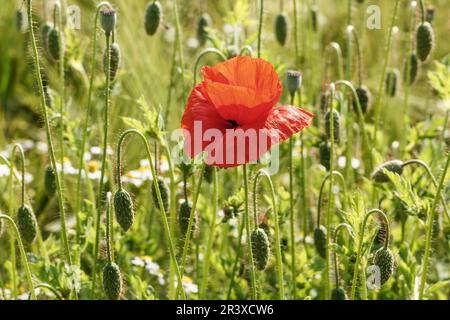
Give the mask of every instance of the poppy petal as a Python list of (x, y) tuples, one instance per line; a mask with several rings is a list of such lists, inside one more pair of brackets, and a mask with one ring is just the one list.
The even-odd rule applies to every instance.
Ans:
[(259, 122), (233, 129), (225, 130), (223, 136), (207, 146), (208, 155), (207, 162), (209, 165), (213, 165), (221, 167), (235, 167), (247, 163), (251, 163), (258, 160), (274, 145), (288, 139), (292, 136), (311, 124), (313, 117), (311, 113), (289, 105), (285, 105), (280, 107), (272, 109), (268, 116)]

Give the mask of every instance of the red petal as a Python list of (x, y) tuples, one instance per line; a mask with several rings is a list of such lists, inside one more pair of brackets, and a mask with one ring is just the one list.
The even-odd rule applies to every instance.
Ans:
[[(299, 132), (310, 125), (313, 118), (313, 114), (295, 107), (287, 105), (281, 107), (272, 109), (267, 118), (257, 123), (232, 130), (228, 136), (225, 131), (221, 139), (215, 140), (215, 142), (208, 145), (206, 149), (213, 152), (208, 155), (207, 164), (222, 167), (233, 167), (248, 163), (254, 162), (261, 158), (273, 145), (288, 139), (294, 134)], [(237, 135), (239, 130), (241, 130), (241, 135)], [(254, 138), (248, 141), (248, 137)]]

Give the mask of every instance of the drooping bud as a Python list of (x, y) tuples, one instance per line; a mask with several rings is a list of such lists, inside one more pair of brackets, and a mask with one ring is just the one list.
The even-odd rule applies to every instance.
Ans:
[(435, 17), (435, 8), (431, 6), (428, 6), (426, 10), (426, 21), (431, 24), (433, 24)]
[(204, 171), (204, 178), (208, 184), (210, 184), (212, 183), (213, 167), (211, 166), (206, 165)]
[(21, 32), (24, 30), (24, 26), (25, 16), (22, 10), (17, 10), (16, 13), (16, 26), (18, 31)]
[(251, 236), (252, 249), (255, 265), (257, 269), (261, 271), (265, 269), (268, 263), (270, 255), (270, 245), (269, 240), (266, 233), (263, 228), (259, 228), (252, 231)]
[[(120, 47), (117, 43), (113, 43), (110, 48), (110, 82), (114, 81), (118, 73), (119, 67), (120, 67), (121, 55)], [(103, 64), (105, 75), (107, 74), (107, 57), (106, 50), (103, 56)]]
[(288, 29), (287, 16), (283, 13), (281, 13), (277, 15), (275, 25), (275, 32), (276, 38), (278, 42), (281, 46), (285, 45), (287, 39)]
[(106, 35), (109, 35), (114, 31), (116, 24), (117, 15), (115, 9), (111, 9), (107, 8), (109, 9), (104, 9), (100, 11), (100, 24)]
[[(192, 209), (192, 203), (184, 200), (181, 204), (180, 206), (179, 213), (179, 224), (180, 230), (183, 236), (186, 236), (188, 229), (189, 221)], [(191, 231), (191, 238), (192, 238), (196, 229), (196, 226), (197, 218), (194, 212), (194, 214), (193, 221)]]
[(419, 25), (416, 32), (417, 55), (421, 61), (426, 61), (428, 58), (434, 46), (434, 32), (432, 27), (429, 22), (424, 22)]
[(399, 73), (397, 69), (391, 69), (393, 70), (389, 70), (386, 75), (385, 86), (386, 92), (389, 96), (393, 97), (396, 95), (397, 89), (398, 73)]
[(57, 187), (56, 182), (56, 178), (55, 173), (52, 167), (50, 166), (49, 165), (46, 169), (44, 179), (44, 184), (47, 195), (51, 197), (55, 195)]
[(322, 90), (320, 94), (320, 108), (323, 113), (325, 113), (328, 109), (329, 111), (330, 94), (328, 90)]
[[(333, 134), (334, 142), (339, 143), (340, 139), (340, 114), (335, 110), (333, 110)], [(326, 134), (328, 139), (331, 140), (331, 113), (332, 112), (328, 111), (325, 116), (325, 124)]]
[(38, 224), (34, 213), (32, 209), (29, 205), (22, 205), (19, 209), (17, 215), (17, 219), (19, 232), (22, 239), (25, 243), (31, 244), (36, 238), (38, 230)]
[(315, 228), (314, 233), (314, 243), (317, 253), (323, 258), (327, 257), (326, 256), (327, 238), (327, 230), (324, 226), (320, 225), (320, 226)]
[(122, 278), (121, 274), (120, 269), (117, 264), (113, 263), (108, 263), (103, 270), (103, 287), (106, 297), (110, 300), (119, 300), (122, 292)]
[[(162, 178), (158, 178), (157, 180), (157, 184), (158, 184), (165, 213), (169, 213), (169, 193), (168, 188), (166, 184)], [(158, 201), (156, 189), (153, 183), (152, 184), (152, 193), (156, 208), (160, 210), (159, 202)]]
[[(47, 44), (48, 46), (48, 51), (50, 55), (55, 61), (59, 61), (62, 49), (63, 51), (65, 46), (64, 41), (64, 35), (60, 33), (59, 29), (55, 27), (50, 30), (48, 34)], [(60, 43), (60, 42), (60, 37), (61, 35), (62, 43)]]
[(162, 19), (162, 9), (160, 4), (159, 1), (154, 1), (150, 3), (147, 6), (145, 14), (145, 27), (146, 33), (150, 36), (154, 35), (157, 31)]
[(325, 167), (328, 172), (330, 169), (331, 151), (330, 146), (328, 143), (324, 142), (320, 144), (319, 149), (319, 156), (321, 165)]
[(374, 264), (379, 267), (380, 273), (380, 284), (382, 285), (387, 282), (394, 272), (395, 262), (395, 258), (390, 249), (382, 247), (377, 251), (376, 251), (374, 255)]
[(332, 291), (332, 300), (347, 300), (347, 296), (345, 290), (343, 288), (339, 287), (338, 288), (334, 288)]
[(291, 96), (291, 97), (295, 95), (298, 89), (301, 87), (302, 83), (302, 76), (301, 72), (292, 70), (288, 70), (286, 73), (286, 82), (287, 88)]
[(129, 230), (133, 224), (135, 215), (134, 210), (132, 199), (129, 193), (126, 190), (122, 189), (117, 191), (114, 197), (114, 206), (116, 219), (118, 223), (121, 227), (124, 232)]
[(391, 172), (399, 174), (397, 175), (402, 175), (403, 171), (403, 162), (399, 160), (392, 160), (383, 164), (376, 169), (372, 175), (372, 180), (378, 183), (385, 183), (390, 181), (390, 180), (389, 176), (385, 173), (385, 170)]
[[(367, 111), (371, 100), (371, 96), (370, 92), (367, 87), (363, 86), (357, 88), (356, 91), (361, 108), (362, 113), (365, 114)], [(357, 102), (354, 98), (353, 103), (354, 111), (357, 112)]]
[(197, 40), (199, 41), (200, 45), (204, 45), (208, 39), (208, 33), (207, 29), (211, 24), (211, 20), (210, 16), (206, 13), (203, 13), (198, 22), (197, 31)]
[[(419, 61), (418, 57), (416, 53), (411, 53), (409, 57), (409, 61), (405, 61), (404, 68), (404, 81), (411, 85), (414, 83), (417, 77), (419, 68)], [(409, 64), (409, 74), (408, 71), (408, 62)]]
[(311, 8), (310, 14), (311, 16), (311, 26), (313, 31), (316, 32), (317, 32), (318, 16), (318, 9), (316, 5), (313, 5)]

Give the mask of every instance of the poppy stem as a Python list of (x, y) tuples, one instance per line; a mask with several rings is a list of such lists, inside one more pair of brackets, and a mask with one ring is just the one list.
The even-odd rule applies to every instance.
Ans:
[(447, 153), (447, 160), (439, 183), (429, 216), (428, 217), (428, 222), (426, 236), (425, 250), (423, 259), (420, 283), (419, 290), (419, 300), (422, 300), (424, 296), (428, 267), (428, 263), (430, 254), (432, 237), (433, 233), (433, 226), (435, 218), (437, 204), (438, 200), (441, 196), (441, 191), (443, 187), (445, 179), (450, 163), (450, 150)]
[(214, 54), (220, 58), (223, 61), (227, 60), (226, 56), (219, 50), (215, 48), (209, 48), (204, 50), (198, 55), (198, 56), (195, 63), (193, 73), (193, 84), (194, 88), (197, 82), (197, 73), (200, 62), (202, 58), (203, 57), (208, 54)]
[(102, 212), (102, 201), (103, 197), (104, 181), (106, 169), (108, 140), (109, 122), (110, 94), (110, 73), (111, 53), (110, 46), (111, 48), (110, 33), (105, 34), (106, 42), (106, 66), (105, 79), (106, 77), (105, 92), (104, 123), (102, 160), (101, 169), (101, 174), (99, 182), (97, 200), (97, 215), (95, 223), (95, 233), (94, 252), (93, 254), (94, 258), (94, 262), (92, 274), (92, 281), (91, 288), (93, 297), (95, 296), (95, 292), (97, 267), (97, 261), (99, 248), (100, 234), (100, 223)]
[(111, 194), (109, 191), (107, 195), (106, 214), (106, 238), (107, 254), (108, 262), (111, 264), (113, 261), (113, 254), (112, 241), (113, 243), (112, 234), (112, 229), (111, 208)]
[(389, 62), (389, 58), (392, 44), (392, 38), (393, 30), (395, 23), (399, 6), (400, 0), (396, 0), (394, 7), (390, 26), (389, 26), (387, 42), (385, 48), (384, 57), (384, 61), (382, 66), (380, 78), (378, 88), (376, 101), (374, 110), (375, 118), (374, 130), (373, 137), (373, 141), (376, 146), (379, 125), (380, 119), (380, 112), (381, 106), (384, 90), (383, 91), (384, 86), (387, 68)]
[(210, 265), (212, 249), (215, 237), (216, 223), (217, 214), (218, 192), (218, 182), (217, 171), (215, 167), (213, 167), (213, 194), (212, 213), (213, 213), (210, 226), (206, 252), (202, 278), (200, 289), (199, 299), (202, 300), (204, 299), (208, 283)]
[(264, 1), (265, 0), (260, 0), (259, 22), (258, 33), (257, 51), (258, 57), (259, 59), (261, 56), (261, 39), (262, 35), (263, 19)]
[[(326, 249), (325, 258), (326, 262), (325, 273), (325, 297), (327, 300), (330, 296), (331, 287), (330, 278), (330, 257), (331, 235), (330, 224), (331, 226), (331, 213), (334, 209), (333, 186), (333, 179), (334, 175), (330, 173), (329, 180), (328, 201), (326, 221)], [(329, 106), (330, 122), (330, 172), (333, 173), (334, 163), (334, 110), (334, 105), (335, 85), (332, 83), (330, 86)]]
[[(191, 238), (193, 223), (198, 200), (199, 197), (204, 175), (203, 173), (205, 169), (206, 163), (203, 161), (200, 171), (200, 175), (199, 179), (197, 183), (196, 190), (193, 201), (192, 208), (190, 212), (189, 220), (183, 248), (181, 263), (181, 276), (184, 277), (185, 266), (189, 245)], [(180, 284), (178, 284), (177, 297), (181, 289)]]
[[(362, 249), (364, 241), (364, 237), (366, 225), (369, 217), (374, 214), (378, 214), (384, 221), (386, 228), (386, 238), (384, 246), (386, 248), (388, 247), (390, 235), (389, 224), (388, 218), (384, 212), (378, 209), (373, 209), (368, 211), (364, 217), (363, 223), (358, 236), (358, 245), (357, 256), (354, 268), (353, 278), (351, 288), (351, 297), (350, 295), (351, 300), (355, 300), (356, 288), (360, 266), (362, 255)], [(365, 284), (363, 287), (362, 285), (363, 295), (363, 299), (365, 298), (366, 292)], [(362, 274), (365, 278), (364, 266), (363, 265)]]
[(183, 43), (183, 39), (179, 17), (177, 5), (177, 1), (175, 0), (173, 2), (173, 10), (175, 21), (176, 37), (176, 41), (178, 45), (179, 57), (180, 61), (179, 63), (181, 71), (181, 82), (182, 94), (184, 105), (186, 102), (185, 82), (184, 75), (185, 77), (184, 70), (184, 62)]
[[(317, 227), (320, 227), (321, 215), (321, 207), (324, 190), (326, 182), (330, 179), (331, 173), (328, 173), (323, 179), (320, 188), (317, 207), (317, 220), (316, 218)], [(340, 182), (343, 189), (344, 196), (343, 197), (342, 210), (345, 210), (347, 207), (347, 192), (345, 180), (342, 174), (338, 171), (333, 171), (332, 174), (337, 177)]]
[[(292, 297), (295, 301), (297, 299), (296, 286), (296, 279), (297, 275), (296, 270), (296, 261), (295, 228), (294, 203), (294, 178), (293, 159), (294, 139), (291, 137), (289, 140), (289, 192), (290, 196), (289, 199), (290, 227), (291, 249), (291, 260), (292, 282)], [(291, 104), (294, 104), (295, 93), (291, 95)]]
[(60, 176), (56, 163), (56, 159), (53, 142), (48, 115), (45, 95), (40, 64), (37, 44), (34, 32), (34, 26), (32, 8), (32, 0), (27, 0), (26, 4), (27, 6), (27, 12), (29, 24), (29, 30), (32, 46), (33, 63), (35, 68), (40, 99), (41, 112), (44, 122), (46, 134), (49, 156), (55, 176), (58, 203), (60, 212), (61, 235), (66, 261), (71, 266), (72, 262), (67, 232), (64, 203), (64, 198)]
[[(349, 234), (351, 239), (353, 240), (353, 236), (354, 232), (352, 227), (349, 224), (345, 223), (340, 223), (336, 228), (334, 234), (334, 242), (336, 245), (338, 241), (338, 237), (340, 230), (345, 229), (347, 230)], [(339, 288), (340, 284), (339, 283), (339, 273), (338, 258), (338, 254), (336, 250), (334, 253), (334, 258), (335, 278), (335, 288)]]
[(250, 269), (251, 284), (252, 290), (252, 299), (255, 300), (257, 299), (256, 275), (255, 269), (255, 265), (253, 257), (252, 245), (250, 227), (249, 207), (248, 172), (247, 166), (245, 163), (243, 166), (244, 183), (245, 203), (244, 218), (246, 230), (247, 244), (248, 253), (249, 257)]
[(33, 300), (37, 300), (36, 299), (35, 291), (33, 285), (32, 277), (27, 257), (20, 234), (14, 221), (12, 218), (6, 215), (0, 214), (0, 220), (5, 220), (9, 222), (12, 226), (13, 231), (16, 237), (18, 244), (18, 245), (25, 269), (26, 275), (27, 280), (31, 296)]
[(297, 4), (297, 0), (293, 0), (293, 8), (294, 28), (294, 38), (295, 50), (295, 54), (296, 68), (300, 68), (300, 58), (299, 54), (298, 35), (298, 31)]
[[(80, 244), (81, 233), (82, 231), (80, 214), (81, 206), (81, 187), (82, 173), (85, 166), (84, 158), (86, 146), (89, 135), (89, 129), (88, 131), (92, 102), (92, 97), (96, 65), (96, 61), (95, 57), (97, 49), (97, 27), (100, 11), (103, 6), (106, 6), (110, 9), (112, 9), (111, 5), (107, 2), (103, 1), (97, 7), (94, 21), (94, 25), (92, 37), (92, 41), (93, 45), (91, 59), (91, 71), (88, 91), (87, 98), (86, 113), (83, 126), (80, 150), (77, 179), (76, 184), (76, 202), (75, 206), (76, 228), (76, 242)], [(85, 179), (87, 180), (88, 173), (85, 169)]]
[(256, 175), (254, 182), (254, 205), (256, 210), (256, 198), (258, 182), (261, 176), (265, 177), (268, 182), (270, 189), (271, 193), (272, 207), (272, 212), (274, 219), (275, 239), (275, 251), (277, 270), (278, 294), (278, 299), (283, 301), (284, 297), (284, 292), (283, 269), (282, 257), (281, 255), (280, 234), (278, 218), (278, 213), (275, 190), (272, 180), (269, 174), (264, 169), (260, 169)]

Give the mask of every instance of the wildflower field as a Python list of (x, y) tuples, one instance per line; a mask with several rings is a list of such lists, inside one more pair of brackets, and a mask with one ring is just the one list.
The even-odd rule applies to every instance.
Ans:
[(450, 16), (447, 0), (154, 0), (2, 0), (0, 17), (0, 300), (450, 300)]

